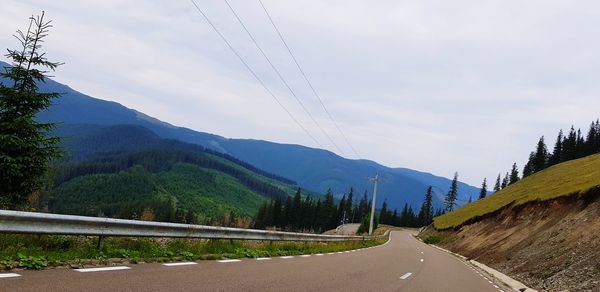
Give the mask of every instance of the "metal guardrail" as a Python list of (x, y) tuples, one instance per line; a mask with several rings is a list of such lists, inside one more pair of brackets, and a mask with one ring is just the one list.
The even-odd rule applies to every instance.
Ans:
[(103, 245), (103, 238), (109, 236), (150, 237), (162, 237), (185, 238), (246, 240), (271, 241), (282, 241), (325, 242), (348, 241), (378, 239), (387, 236), (387, 234), (376, 236), (350, 236), (313, 234), (275, 231), (196, 225), (173, 223), (92, 217), (16, 211), (0, 210), (0, 233), (51, 234), (60, 235), (100, 236), (99, 247)]

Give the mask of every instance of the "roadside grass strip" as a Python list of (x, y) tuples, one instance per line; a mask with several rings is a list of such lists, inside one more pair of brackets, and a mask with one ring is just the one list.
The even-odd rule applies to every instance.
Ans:
[(91, 272), (100, 272), (109, 271), (128, 270), (132, 268), (125, 266), (115, 266), (113, 267), (109, 267), (89, 268), (85, 268), (75, 269), (75, 271), (84, 273)]
[(218, 260), (219, 263), (228, 263), (241, 262), (241, 260), (237, 259), (228, 259), (226, 260)]
[(0, 278), (9, 278), (18, 277), (22, 276), (20, 274), (12, 273), (0, 273)]
[(161, 265), (169, 267), (176, 266), (182, 266), (191, 265), (195, 265), (198, 263), (194, 262), (176, 262), (172, 263), (165, 263)]
[(408, 278), (413, 274), (409, 272), (408, 272), (406, 273), (399, 278), (403, 280), (404, 280)]

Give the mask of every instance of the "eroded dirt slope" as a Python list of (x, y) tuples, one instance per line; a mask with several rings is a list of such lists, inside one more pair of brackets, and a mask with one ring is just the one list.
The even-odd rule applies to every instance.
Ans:
[(492, 215), (475, 223), (463, 226), (459, 230), (446, 233), (450, 237), (441, 245), (453, 251), (489, 265), (534, 288), (544, 291), (600, 291), (600, 188), (596, 188), (584, 195), (567, 197), (543, 202), (533, 202), (517, 207), (507, 207)]

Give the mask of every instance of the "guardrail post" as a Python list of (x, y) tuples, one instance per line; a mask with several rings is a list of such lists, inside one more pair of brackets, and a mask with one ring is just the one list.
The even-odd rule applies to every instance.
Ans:
[(98, 250), (102, 250), (104, 247), (104, 236), (102, 235), (100, 235), (98, 241), (97, 248)]

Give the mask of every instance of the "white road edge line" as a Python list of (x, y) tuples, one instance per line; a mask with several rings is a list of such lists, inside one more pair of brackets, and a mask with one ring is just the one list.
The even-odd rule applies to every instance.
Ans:
[(258, 261), (269, 260), (272, 258), (264, 257), (260, 257), (255, 259)]
[(413, 274), (409, 272), (408, 272), (406, 273), (399, 278), (403, 280), (404, 280), (411, 276)]
[(87, 268), (75, 269), (75, 271), (84, 273), (89, 272), (98, 272), (107, 271), (126, 270), (131, 269), (130, 267), (124, 266), (117, 266), (113, 267), (109, 267), (91, 268)]
[(0, 278), (5, 278), (18, 277), (22, 276), (20, 274), (12, 273), (0, 273)]
[(325, 254), (315, 254), (315, 256), (323, 256)]
[(219, 263), (226, 263), (241, 262), (241, 260), (237, 259), (228, 259), (226, 260), (218, 260)]
[(282, 256), (278, 258), (285, 259), (290, 259), (295, 257), (293, 256)]
[(420, 259), (420, 262), (424, 262), (424, 259)]
[(176, 262), (172, 263), (164, 263), (161, 265), (169, 267), (174, 266), (182, 266), (191, 265), (195, 265), (198, 263), (194, 262)]
[(307, 257), (311, 257), (311, 255), (301, 255), (298, 257), (306, 258)]

